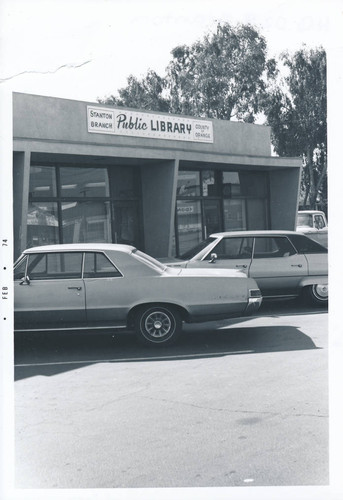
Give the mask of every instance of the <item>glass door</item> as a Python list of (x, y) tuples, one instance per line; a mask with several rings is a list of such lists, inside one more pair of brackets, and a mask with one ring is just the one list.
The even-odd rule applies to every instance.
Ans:
[(246, 220), (245, 201), (244, 199), (224, 199), (224, 231), (235, 231), (246, 230), (247, 228)]
[(182, 254), (197, 244), (203, 239), (202, 228), (201, 205), (200, 200), (177, 200), (177, 224), (178, 246), (178, 253)]
[(211, 200), (207, 199), (203, 200), (204, 218), (204, 235), (206, 239), (209, 236), (213, 233), (220, 232), (222, 227), (221, 220), (220, 200)]
[(138, 205), (136, 201), (126, 201), (117, 201), (113, 203), (113, 216), (112, 220), (113, 232), (113, 242), (116, 243), (132, 245), (138, 247), (140, 246), (139, 216)]

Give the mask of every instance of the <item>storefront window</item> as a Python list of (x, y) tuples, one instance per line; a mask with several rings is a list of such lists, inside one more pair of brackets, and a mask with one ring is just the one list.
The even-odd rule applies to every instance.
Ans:
[(226, 197), (231, 197), (238, 196), (241, 194), (240, 187), (240, 180), (238, 172), (223, 172), (223, 196)]
[(246, 218), (245, 205), (245, 201), (241, 199), (226, 199), (223, 201), (224, 209), (224, 230), (228, 231), (247, 230)]
[(126, 201), (114, 202), (113, 213), (113, 242), (118, 243), (127, 244), (137, 246), (139, 239), (139, 223), (138, 206), (136, 202)]
[(53, 202), (32, 202), (28, 204), (27, 227), (27, 247), (55, 244), (59, 243), (59, 227), (58, 218), (57, 203)]
[(60, 170), (61, 194), (62, 197), (71, 197), (75, 198), (86, 197), (109, 197), (109, 186), (108, 173), (106, 168), (91, 168), (69, 167), (61, 167)]
[(137, 175), (137, 169), (129, 166), (121, 167), (116, 166), (114, 170), (115, 175), (111, 176), (112, 180), (111, 188), (112, 190), (112, 196), (117, 199), (125, 199), (137, 197), (139, 194), (139, 178)]
[(199, 243), (202, 239), (202, 232), (201, 209), (200, 201), (177, 200), (177, 220), (178, 238), (179, 254), (185, 253), (185, 251)]
[(29, 192), (30, 198), (54, 197), (57, 195), (56, 184), (56, 175), (54, 167), (38, 166), (31, 166), (30, 171)]
[(206, 238), (213, 233), (221, 231), (222, 227), (221, 221), (221, 217), (220, 200), (210, 200), (206, 199), (203, 201), (204, 221), (204, 237)]
[(112, 242), (111, 227), (110, 206), (109, 202), (93, 201), (82, 202), (74, 201), (72, 202), (66, 202), (62, 203), (62, 219), (63, 243), (91, 242)]
[(201, 172), (202, 184), (202, 195), (207, 197), (208, 196), (218, 196), (219, 194), (219, 185), (218, 172), (217, 172), (213, 170), (205, 170)]
[(176, 249), (176, 239), (175, 230), (175, 226), (174, 224), (172, 231), (172, 238), (171, 251), (171, 255), (175, 256), (177, 252)]
[[(43, 166), (33, 165), (30, 171), (30, 201), (28, 217), (28, 246), (58, 243), (85, 242), (106, 242), (125, 243), (140, 247), (141, 240), (139, 203), (140, 195), (140, 172), (138, 168), (130, 166), (83, 167), (59, 165), (53, 166)], [(38, 196), (39, 202), (35, 202)]]
[(246, 197), (250, 197), (259, 198), (267, 196), (267, 189), (266, 176), (264, 173), (250, 172), (240, 172), (239, 174), (240, 188), (240, 192), (242, 196)]
[(178, 176), (177, 193), (178, 196), (200, 196), (200, 172), (194, 171), (180, 171)]
[[(268, 175), (264, 172), (240, 171), (226, 171), (218, 169), (208, 169), (204, 170), (200, 169), (196, 171), (180, 170), (179, 173), (177, 198), (177, 217), (174, 255), (180, 255), (196, 244), (199, 238), (206, 238), (212, 233), (223, 231), (237, 231), (259, 229), (266, 229), (268, 225), (267, 210), (268, 186)], [(192, 234), (195, 214), (197, 215), (196, 232)], [(193, 202), (186, 202), (185, 196), (197, 197)], [(201, 193), (198, 184), (199, 176), (201, 180)]]
[(265, 199), (254, 198), (256, 199), (247, 199), (247, 227), (251, 229), (258, 230), (266, 229), (267, 225), (266, 214), (266, 203)]

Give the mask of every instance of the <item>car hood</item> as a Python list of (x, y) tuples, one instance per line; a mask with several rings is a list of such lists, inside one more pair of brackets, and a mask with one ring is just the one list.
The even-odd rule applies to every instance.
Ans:
[(308, 226), (297, 226), (296, 231), (299, 232), (317, 232), (318, 230), (316, 228)]
[(243, 278), (247, 278), (247, 275), (241, 271), (232, 269), (218, 269), (196, 268), (188, 268), (170, 267), (166, 267), (165, 273), (171, 276), (188, 277), (228, 277)]

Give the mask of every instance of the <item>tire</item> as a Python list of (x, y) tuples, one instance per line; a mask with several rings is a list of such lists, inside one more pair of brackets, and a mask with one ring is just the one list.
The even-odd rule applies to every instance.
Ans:
[(180, 334), (182, 327), (182, 322), (179, 313), (173, 308), (169, 306), (159, 306), (150, 306), (140, 310), (136, 316), (135, 321), (135, 331), (139, 340), (146, 345), (164, 346), (173, 344)]
[(314, 284), (316, 285), (307, 286), (304, 291), (307, 299), (312, 305), (317, 306), (321, 306), (323, 307), (328, 305), (328, 285), (324, 285)]

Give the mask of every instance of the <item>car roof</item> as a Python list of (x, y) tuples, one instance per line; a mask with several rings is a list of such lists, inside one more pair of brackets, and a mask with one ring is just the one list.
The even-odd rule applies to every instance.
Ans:
[(297, 214), (324, 214), (324, 212), (323, 211), (315, 210), (302, 210), (297, 212), (299, 213)]
[(26, 249), (23, 253), (57, 252), (78, 251), (117, 251), (126, 253), (130, 253), (135, 250), (135, 247), (128, 245), (121, 244), (99, 243), (75, 243), (71, 244), (58, 244), (41, 246), (33, 247)]
[(209, 236), (212, 237), (222, 237), (251, 236), (269, 236), (286, 235), (290, 236), (294, 235), (298, 235), (300, 234), (294, 231), (280, 230), (257, 230), (255, 231), (237, 231), (223, 232), (213, 233)]

